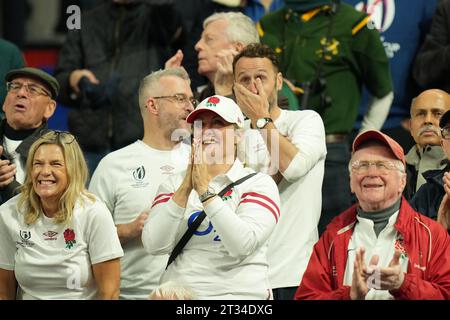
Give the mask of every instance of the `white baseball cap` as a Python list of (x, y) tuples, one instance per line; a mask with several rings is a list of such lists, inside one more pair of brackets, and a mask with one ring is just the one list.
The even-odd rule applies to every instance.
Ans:
[(238, 105), (231, 99), (223, 96), (218, 95), (214, 95), (205, 99), (199, 104), (195, 110), (190, 113), (186, 119), (187, 123), (193, 123), (200, 113), (208, 111), (214, 112), (218, 115), (224, 120), (230, 123), (235, 124), (240, 128), (242, 128), (244, 124), (244, 116)]

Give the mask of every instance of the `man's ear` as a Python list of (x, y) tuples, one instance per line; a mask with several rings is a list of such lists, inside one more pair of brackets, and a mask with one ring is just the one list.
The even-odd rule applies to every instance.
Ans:
[(241, 42), (238, 41), (238, 42), (233, 43), (233, 48), (238, 52), (242, 51), (244, 49), (245, 45)]
[(45, 106), (45, 109), (43, 117), (47, 120), (54, 114), (56, 107), (57, 104), (55, 100), (51, 99), (50, 99), (49, 103)]
[(148, 98), (146, 102), (146, 107), (148, 111), (149, 112), (153, 114), (158, 114), (159, 112), (159, 108), (157, 104), (155, 102), (156, 100), (152, 98)]
[(283, 82), (283, 77), (281, 72), (278, 72), (276, 76), (277, 91), (281, 91), (282, 90)]

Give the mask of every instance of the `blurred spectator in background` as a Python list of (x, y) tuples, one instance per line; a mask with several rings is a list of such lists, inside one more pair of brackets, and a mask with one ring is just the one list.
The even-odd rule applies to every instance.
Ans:
[[(423, 177), (426, 179), (426, 183), (423, 184), (414, 195), (410, 203), (417, 211), (435, 220), (437, 220), (439, 208), (443, 198), (449, 188), (444, 189), (444, 185), (449, 184), (450, 186), (450, 174), (447, 172), (450, 171), (450, 165), (448, 161), (443, 169), (430, 170), (423, 173)], [(440, 120), (439, 125), (441, 129), (441, 146), (448, 160), (450, 160), (450, 110), (447, 110)]]
[(270, 12), (275, 11), (284, 7), (285, 5), (284, 0), (241, 0), (241, 4), (244, 8), (244, 13), (252, 19), (255, 23), (259, 21), (262, 17)]
[(31, 10), (30, 5), (27, 0), (16, 0), (12, 1), (0, 1), (0, 19), (1, 37), (15, 44), (20, 48), (23, 49), (25, 44), (25, 31), (26, 21), (28, 17)]
[[(231, 96), (234, 79), (232, 62), (235, 55), (237, 54), (246, 46), (253, 43), (259, 43), (259, 37), (256, 27), (249, 17), (240, 12), (219, 12), (207, 17), (203, 24), (203, 31), (200, 38), (194, 47), (198, 53), (198, 73), (206, 77), (209, 81), (206, 87), (198, 88), (199, 92), (198, 96), (200, 101), (211, 95), (218, 94), (226, 96)], [(285, 109), (297, 109), (298, 102), (294, 94), (284, 82), (279, 97), (280, 106)], [(166, 62), (166, 67), (176, 67), (181, 65), (183, 58), (183, 53), (179, 51), (176, 55)]]
[(379, 33), (373, 28), (368, 28), (369, 17), (346, 4), (331, 0), (285, 0), (286, 7), (267, 15), (260, 20), (259, 27), (261, 41), (275, 49), (280, 60), (280, 70), (284, 76), (303, 91), (300, 103), (301, 108), (316, 110), (323, 119), (326, 133), (327, 151), (323, 189), (322, 215), (319, 224), (319, 232), (323, 232), (326, 226), (336, 214), (348, 208), (352, 202), (347, 174), (347, 164), (350, 157), (349, 146), (349, 134), (352, 130), (356, 120), (361, 99), (362, 86), (366, 85), (373, 97), (363, 120), (362, 129), (381, 128), (387, 116), (393, 97), (389, 63), (380, 39)]
[(446, 165), (447, 159), (441, 146), (441, 135), (439, 126), (439, 122), (443, 114), (450, 109), (450, 96), (444, 91), (437, 89), (431, 89), (423, 92), (412, 101), (411, 108), (411, 133), (416, 143), (409, 151), (406, 156), (406, 161), (407, 183), (404, 193), (407, 200), (411, 200), (415, 192), (425, 183), (424, 172), (435, 169), (443, 169)]
[(424, 88), (438, 88), (450, 93), (450, 80), (448, 76), (450, 71), (450, 0), (440, 0), (437, 10), (433, 19), (430, 32), (427, 36), (417, 56), (414, 66), (414, 79)]
[[(396, 0), (344, 0), (344, 2), (351, 4), (358, 10), (366, 13), (370, 16), (369, 27), (378, 30), (387, 56), (389, 60), (393, 84), (394, 99), (388, 116), (383, 126), (383, 131), (394, 138), (402, 146), (404, 150), (408, 150), (415, 144), (409, 132), (410, 100), (419, 93), (419, 88), (412, 78), (412, 64), (419, 48), (429, 30), (432, 18), (435, 11), (437, 0), (400, 1)], [(368, 105), (368, 93), (365, 87), (355, 129), (359, 130)]]
[[(0, 38), (0, 79), (4, 79), (7, 73), (12, 70), (24, 67), (25, 63), (22, 54), (20, 50), (17, 46), (10, 42)], [(6, 96), (6, 87), (3, 83), (0, 87), (0, 105), (3, 105), (4, 100)], [(4, 117), (3, 111), (0, 111), (0, 118)]]
[(5, 77), (6, 87), (8, 92), (3, 107), (5, 114), (5, 118), (0, 123), (0, 153), (1, 157), (0, 164), (0, 203), (3, 203), (20, 192), (19, 188), (24, 181), (26, 177), (25, 165), (28, 157), (28, 153), (31, 146), (47, 129), (47, 121), (54, 113), (56, 106), (56, 99), (59, 89), (59, 85), (56, 79), (45, 72), (41, 70), (33, 68), (23, 68), (10, 71)]
[(173, 4), (153, 4), (153, 0), (109, 0), (86, 13), (82, 13), (82, 24), (80, 30), (69, 30), (65, 44), (61, 51), (55, 76), (61, 84), (60, 102), (72, 107), (68, 120), (69, 130), (76, 135), (85, 153), (91, 174), (95, 169), (98, 162), (106, 154), (133, 142), (143, 136), (143, 123), (138, 107), (138, 88), (140, 79), (152, 71), (163, 66), (165, 61), (174, 53), (175, 49), (182, 46), (183, 30), (179, 16), (175, 12)]
[(182, 49), (183, 55), (182, 64), (190, 76), (193, 90), (203, 85), (207, 84), (208, 79), (197, 72), (198, 64), (197, 57), (197, 53), (194, 47), (196, 43), (201, 36), (203, 29), (203, 21), (209, 16), (216, 12), (239, 11), (243, 9), (234, 3), (229, 3), (226, 1), (202, 0), (182, 0), (178, 1), (175, 1), (175, 6), (183, 20), (183, 22), (186, 32), (189, 36), (186, 39), (186, 43)]

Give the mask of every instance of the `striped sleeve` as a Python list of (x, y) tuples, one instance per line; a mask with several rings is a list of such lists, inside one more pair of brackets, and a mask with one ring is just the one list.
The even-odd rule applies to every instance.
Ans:
[(170, 200), (174, 193), (161, 193), (157, 195), (153, 201), (151, 208), (152, 208), (157, 205), (163, 203), (165, 203)]
[(151, 254), (158, 255), (170, 253), (173, 248), (178, 229), (183, 217), (185, 209), (178, 206), (172, 199), (173, 196), (177, 189), (175, 177), (170, 177), (169, 179), (160, 185), (159, 189), (150, 209), (149, 216), (145, 223), (141, 237), (144, 248)]
[(268, 210), (268, 213), (271, 213), (275, 219), (277, 223), (280, 216), (280, 210), (277, 204), (272, 199), (265, 195), (260, 193), (254, 192), (247, 192), (242, 195), (239, 205), (243, 203), (254, 203)]
[(205, 207), (205, 211), (217, 232), (220, 236), (222, 243), (232, 257), (236, 257), (245, 258), (252, 254), (262, 246), (267, 240), (273, 231), (280, 216), (280, 201), (278, 189), (275, 183), (270, 176), (260, 173), (241, 185), (237, 186), (237, 188), (241, 194), (236, 207), (228, 206), (227, 200), (223, 200), (218, 197), (214, 199)]

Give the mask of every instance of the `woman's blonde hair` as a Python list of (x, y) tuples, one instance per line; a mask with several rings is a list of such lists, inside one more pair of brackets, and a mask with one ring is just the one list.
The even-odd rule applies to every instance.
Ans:
[(65, 163), (67, 178), (67, 187), (59, 200), (58, 207), (59, 209), (55, 216), (55, 223), (69, 223), (72, 217), (75, 205), (80, 196), (85, 195), (89, 199), (93, 201), (95, 200), (94, 196), (86, 190), (86, 184), (88, 176), (88, 171), (86, 162), (80, 147), (74, 136), (68, 132), (50, 131), (41, 137), (33, 143), (29, 151), (26, 167), (27, 176), (24, 183), (21, 187), (21, 191), (18, 202), (18, 206), (25, 215), (25, 223), (32, 224), (37, 220), (42, 211), (42, 207), (40, 199), (33, 187), (33, 182), (32, 173), (35, 154), (39, 147), (43, 145), (56, 145), (60, 147), (63, 153)]

